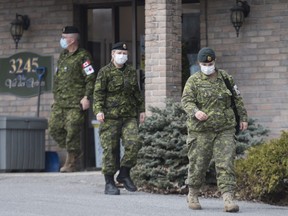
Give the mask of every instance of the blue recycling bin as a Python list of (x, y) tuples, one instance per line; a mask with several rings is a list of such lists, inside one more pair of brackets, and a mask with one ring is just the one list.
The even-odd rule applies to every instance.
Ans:
[(46, 151), (45, 154), (45, 172), (59, 172), (60, 168), (60, 162), (59, 157), (57, 152), (53, 151)]

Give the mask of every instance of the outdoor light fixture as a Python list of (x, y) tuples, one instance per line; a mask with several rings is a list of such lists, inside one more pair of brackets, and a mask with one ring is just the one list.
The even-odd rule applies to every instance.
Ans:
[(246, 2), (248, 1), (236, 0), (236, 4), (233, 8), (229, 9), (231, 10), (231, 17), (230, 15), (231, 22), (233, 25), (236, 31), (237, 37), (239, 36), (239, 30), (243, 23), (245, 18), (249, 15), (250, 9), (250, 5)]
[(23, 34), (23, 31), (28, 29), (30, 25), (30, 20), (28, 16), (26, 15), (22, 15), (16, 14), (16, 18), (15, 20), (11, 22), (10, 32), (14, 40), (16, 45), (16, 50), (18, 47), (18, 43), (21, 38)]

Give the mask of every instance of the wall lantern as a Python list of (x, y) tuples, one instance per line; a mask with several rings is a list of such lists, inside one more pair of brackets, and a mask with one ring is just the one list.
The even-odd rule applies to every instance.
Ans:
[(230, 9), (231, 13), (230, 20), (231, 18), (231, 23), (232, 23), (236, 31), (237, 37), (239, 36), (239, 30), (243, 23), (245, 18), (249, 15), (250, 9), (250, 5), (246, 2), (248, 1), (236, 0), (236, 5)]
[(14, 40), (16, 45), (16, 50), (18, 47), (18, 43), (21, 38), (23, 34), (23, 31), (28, 29), (30, 25), (30, 20), (28, 16), (26, 15), (22, 15), (16, 14), (16, 18), (15, 20), (11, 22), (10, 32)]

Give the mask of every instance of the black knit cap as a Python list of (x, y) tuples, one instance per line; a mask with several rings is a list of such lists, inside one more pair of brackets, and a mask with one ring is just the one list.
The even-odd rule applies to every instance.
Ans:
[(217, 58), (216, 57), (214, 50), (212, 50), (212, 49), (208, 47), (205, 47), (201, 49), (198, 53), (198, 61), (201, 62), (208, 63), (213, 61)]
[(63, 28), (62, 31), (63, 34), (80, 33), (77, 27), (73, 26), (67, 26)]
[(127, 50), (127, 46), (126, 43), (122, 42), (119, 42), (114, 44), (113, 43), (112, 50)]

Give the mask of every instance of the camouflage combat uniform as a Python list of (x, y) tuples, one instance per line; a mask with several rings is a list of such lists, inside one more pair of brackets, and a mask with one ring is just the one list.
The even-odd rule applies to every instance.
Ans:
[(96, 115), (100, 112), (104, 113), (105, 117), (104, 123), (101, 123), (99, 132), (100, 136), (101, 145), (103, 149), (102, 166), (102, 170), (103, 174), (114, 175), (118, 169), (118, 165), (116, 164), (117, 152), (117, 148), (120, 138), (122, 138), (122, 144), (124, 148), (124, 154), (120, 166), (132, 168), (136, 163), (137, 155), (140, 148), (140, 144), (138, 136), (138, 125), (137, 120), (139, 113), (145, 111), (143, 95), (142, 96), (138, 86), (136, 71), (130, 66), (125, 64), (123, 68), (119, 69), (116, 68), (113, 63), (110, 63), (99, 70), (95, 85), (93, 111)]
[(57, 64), (57, 68), (54, 77), (54, 87), (53, 85), (54, 102), (51, 115), (49, 122), (49, 131), (54, 140), (58, 143), (61, 148), (66, 148), (68, 152), (73, 152), (77, 154), (81, 153), (80, 138), (80, 129), (84, 122), (84, 113), (80, 107), (80, 101), (84, 96), (91, 97), (93, 93), (96, 76), (93, 67), (93, 61), (91, 56), (86, 50), (79, 48), (73, 53), (69, 53), (66, 49), (61, 53)]
[[(212, 157), (215, 161), (217, 176), (217, 181), (218, 187), (222, 193), (234, 191), (236, 182), (235, 177), (233, 161), (234, 161), (236, 145), (234, 136), (236, 123), (234, 113), (231, 107), (231, 92), (227, 88), (220, 73), (225, 77), (229, 79), (232, 87), (234, 85), (235, 101), (240, 117), (240, 121), (247, 122), (247, 113), (243, 103), (242, 98), (231, 76), (222, 70), (217, 70), (218, 74), (216, 80), (210, 80), (203, 72), (198, 72), (190, 76), (185, 86), (182, 97), (182, 104), (184, 109), (188, 115), (187, 125), (188, 131), (188, 135), (187, 139), (189, 163), (188, 174), (188, 186), (192, 188), (200, 188), (205, 179), (205, 175)], [(200, 121), (196, 119), (195, 114), (199, 109), (208, 115), (207, 121)]]

